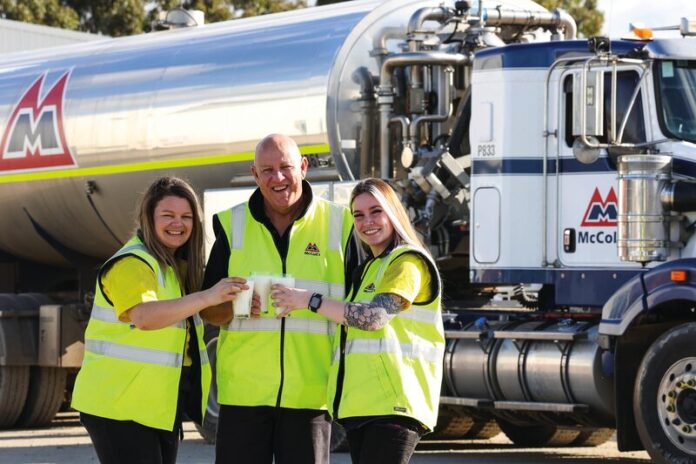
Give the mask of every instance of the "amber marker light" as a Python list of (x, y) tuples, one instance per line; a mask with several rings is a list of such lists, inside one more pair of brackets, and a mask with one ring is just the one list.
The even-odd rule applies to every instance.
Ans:
[(689, 273), (687, 270), (672, 270), (670, 274), (670, 277), (673, 282), (678, 283), (683, 283), (688, 281)]
[(653, 37), (653, 32), (651, 29), (647, 28), (634, 28), (632, 31), (638, 38), (643, 39), (652, 39)]

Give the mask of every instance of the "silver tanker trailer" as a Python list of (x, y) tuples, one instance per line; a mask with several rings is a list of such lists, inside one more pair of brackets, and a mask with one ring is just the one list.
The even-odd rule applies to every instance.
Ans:
[[(676, 27), (683, 39), (650, 39), (646, 30), (636, 31), (635, 40), (575, 39), (575, 22), (565, 11), (547, 11), (528, 0), (449, 2), (421, 0), (359, 1), (210, 25), (8, 56), (0, 63), (0, 291), (0, 401), (0, 426), (37, 425), (51, 420), (81, 360), (81, 330), (88, 316), (96, 269), (133, 231), (132, 213), (138, 195), (155, 176), (168, 173), (186, 176), (203, 192), (208, 212), (243, 197), (253, 183), (248, 171), (255, 143), (270, 131), (293, 135), (310, 161), (309, 179), (339, 197), (355, 179), (376, 175), (391, 180), (438, 262), (443, 278), (447, 344), (440, 420), (436, 434), (446, 438), (487, 437), (501, 431), (522, 446), (597, 445), (616, 431), (621, 450), (647, 449), (657, 463), (696, 462), (696, 239), (696, 55), (694, 22), (683, 17)], [(203, 433), (209, 436), (216, 422), (213, 397)]]

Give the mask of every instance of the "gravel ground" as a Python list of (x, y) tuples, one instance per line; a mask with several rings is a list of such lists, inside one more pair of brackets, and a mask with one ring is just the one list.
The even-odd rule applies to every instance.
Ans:
[[(490, 440), (468, 441), (429, 441), (421, 443), (412, 462), (419, 464), (449, 463), (468, 464), (487, 463), (514, 464), (529, 463), (558, 464), (571, 462), (575, 464), (598, 464), (602, 463), (625, 464), (650, 463), (646, 452), (619, 453), (615, 441), (611, 440), (600, 447), (588, 448), (523, 449), (515, 448), (502, 433)], [(98, 462), (88, 436), (79, 423), (76, 413), (60, 413), (50, 428), (36, 429), (20, 429), (0, 431), (0, 464), (82, 464)], [(199, 435), (192, 423), (185, 423), (185, 438), (179, 449), (178, 462), (186, 464), (208, 464), (214, 462), (214, 447), (206, 443)], [(330, 462), (337, 464), (350, 464), (350, 459), (347, 453), (333, 453)]]

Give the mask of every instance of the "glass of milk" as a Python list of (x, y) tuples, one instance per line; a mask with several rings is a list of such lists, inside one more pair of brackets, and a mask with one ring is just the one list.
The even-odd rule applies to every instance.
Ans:
[(268, 313), (269, 307), (270, 293), (271, 283), (273, 276), (265, 274), (252, 274), (252, 278), (254, 282), (254, 287), (256, 292), (260, 298), (260, 309), (261, 313)]
[(252, 299), (254, 288), (254, 280), (250, 279), (247, 279), (246, 284), (249, 288), (247, 290), (243, 290), (238, 293), (233, 303), (234, 318), (241, 319), (248, 319), (251, 313)]

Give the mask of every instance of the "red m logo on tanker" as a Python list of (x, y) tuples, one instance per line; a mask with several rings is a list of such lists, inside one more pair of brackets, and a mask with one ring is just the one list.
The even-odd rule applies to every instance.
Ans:
[(0, 145), (0, 172), (5, 171), (36, 169), (66, 166), (72, 166), (76, 164), (67, 144), (63, 126), (63, 99), (66, 85), (71, 72), (66, 72), (59, 78), (45, 94), (41, 100), (42, 89), (47, 73), (42, 74), (25, 92), (13, 110), (5, 128)]

